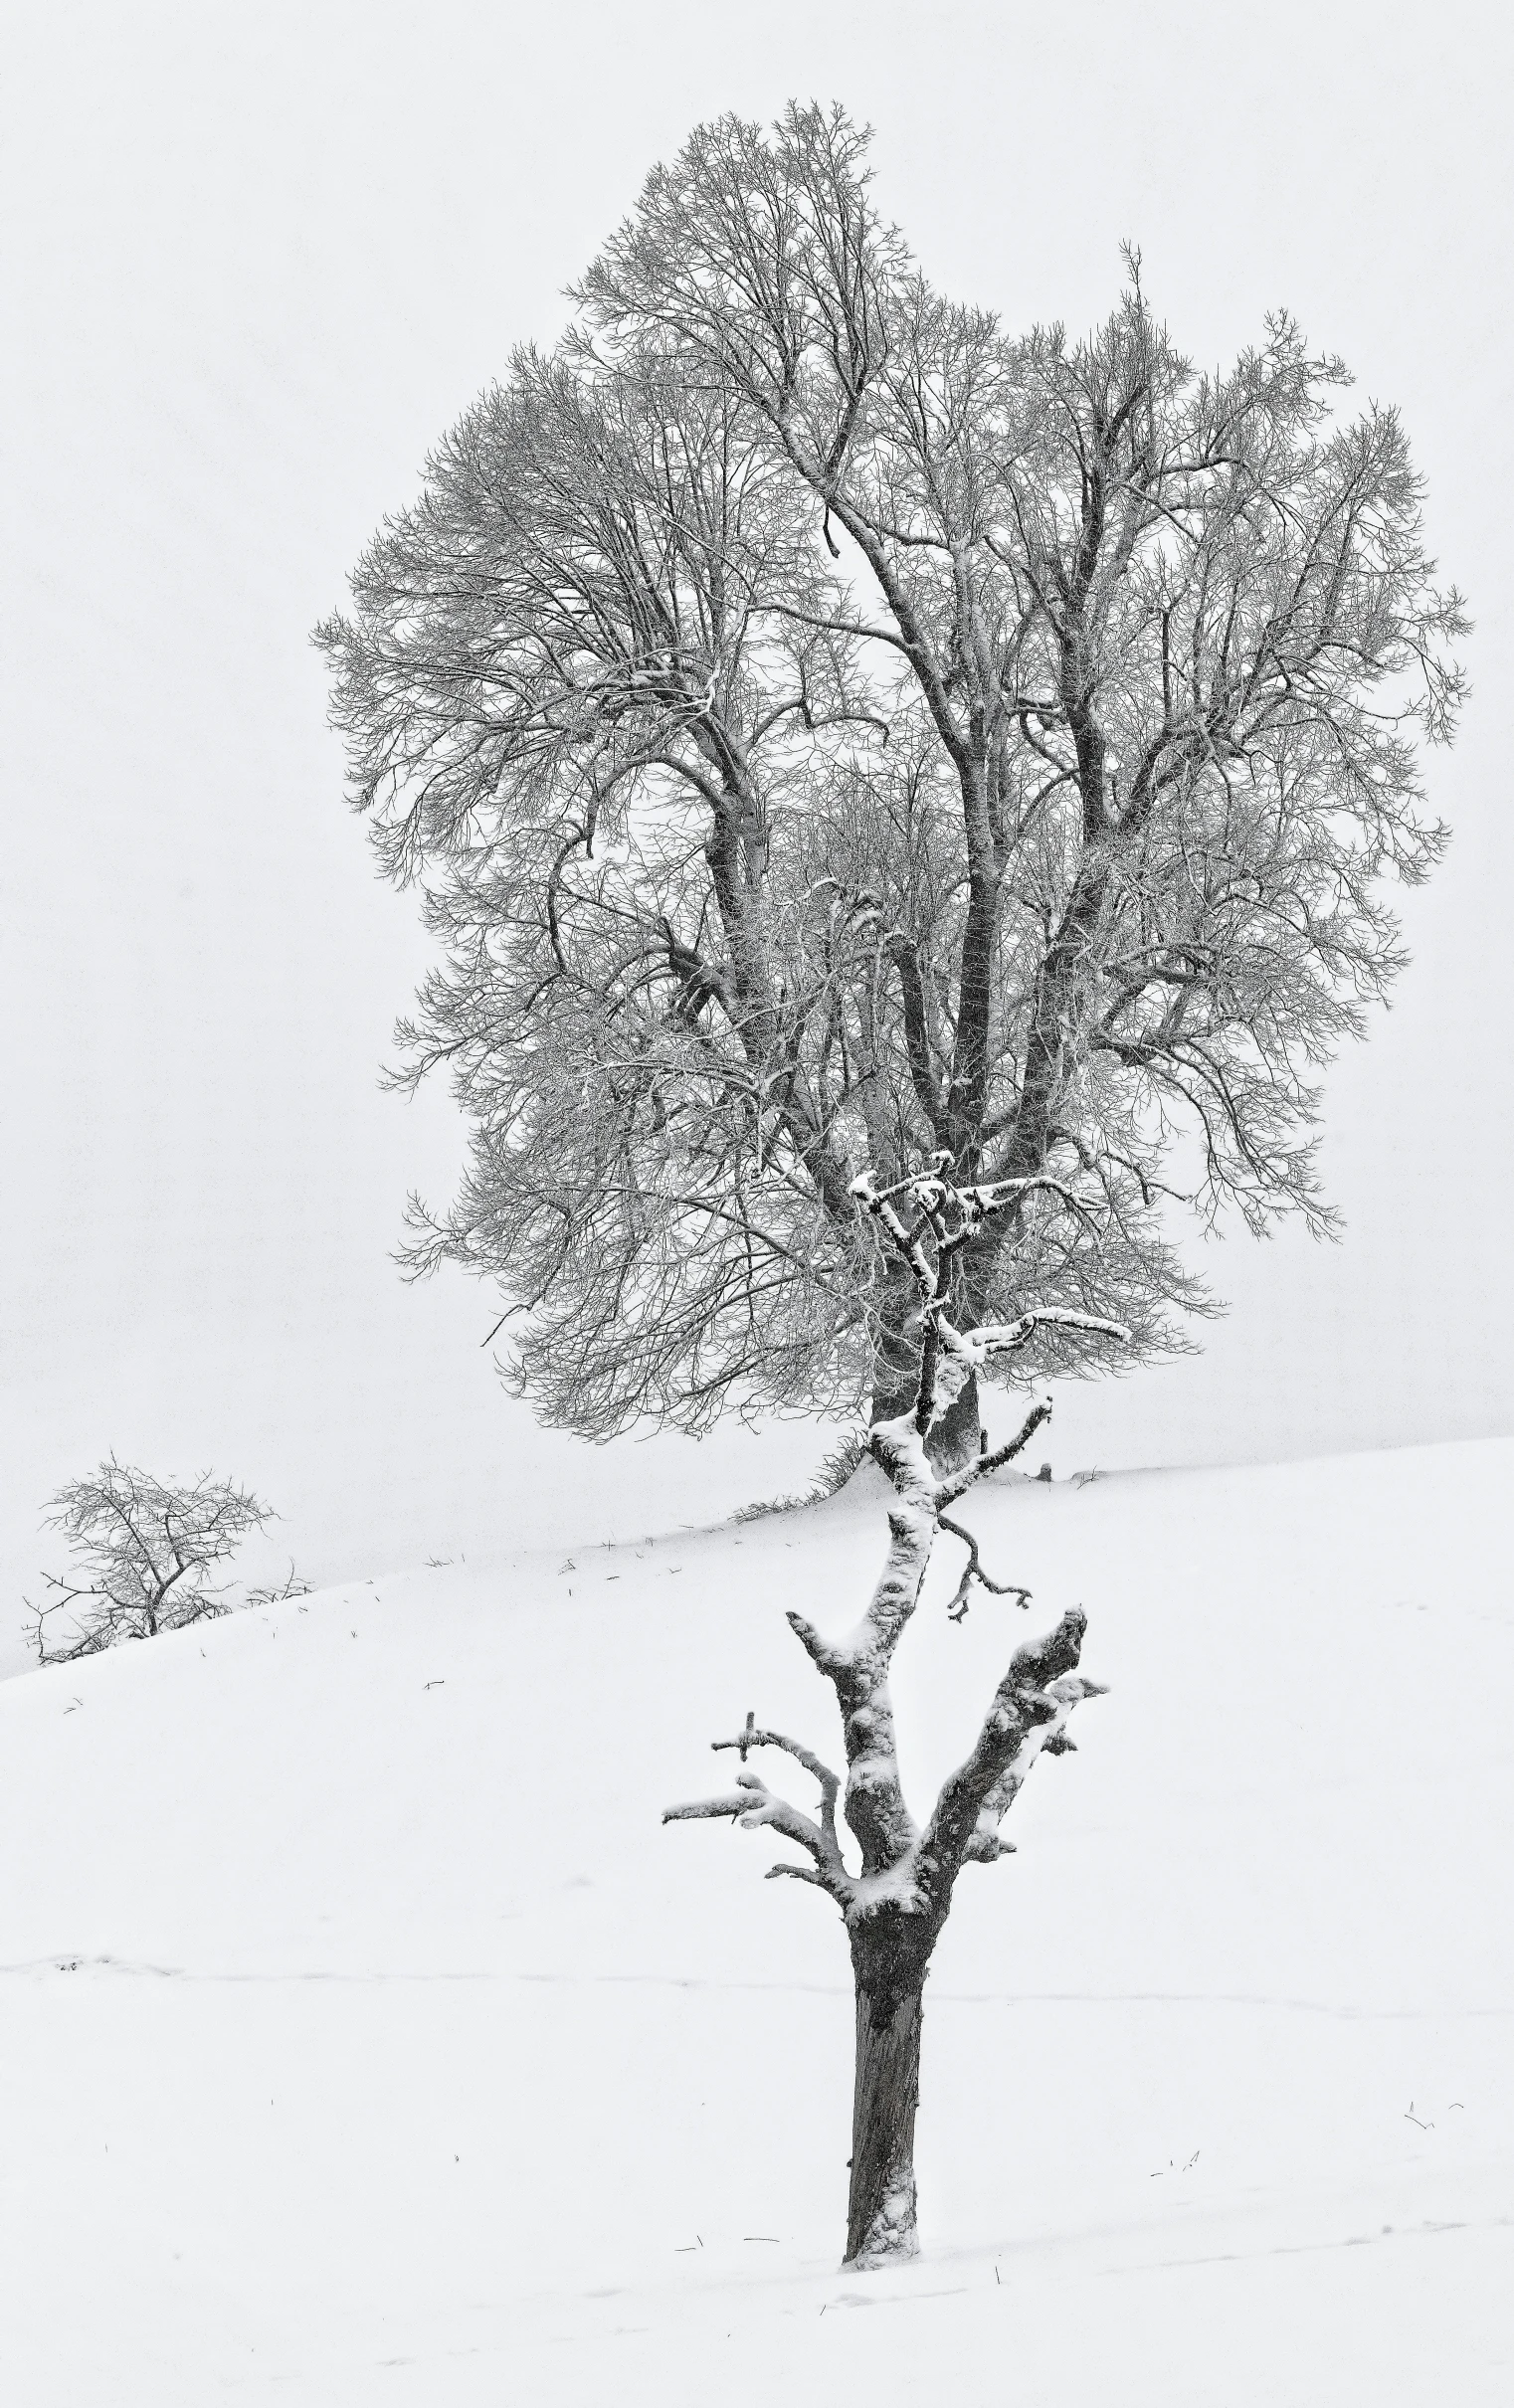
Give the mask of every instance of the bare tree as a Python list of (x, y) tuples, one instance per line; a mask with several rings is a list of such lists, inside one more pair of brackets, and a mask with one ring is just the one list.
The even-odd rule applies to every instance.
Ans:
[[(754, 1771), (740, 1772), (734, 1790), (667, 1809), (663, 1821), (727, 1817), (796, 1842), (809, 1862), (782, 1861), (771, 1870), (819, 1886), (840, 1906), (851, 1945), (855, 1993), (855, 2061), (847, 2259), (865, 2268), (917, 2250), (913, 2141), (919, 2080), (924, 1978), (963, 1865), (995, 1862), (1013, 1850), (999, 1829), (1038, 1755), (1072, 1750), (1065, 1726), (1075, 1705), (1102, 1690), (1078, 1669), (1086, 1616), (1075, 1607), (1046, 1635), (1016, 1650), (968, 1757), (946, 1781), (922, 1830), (908, 1810), (901, 1781), (889, 1688), (891, 1658), (917, 1604), (938, 1530), (965, 1542), (969, 1556), (949, 1612), (962, 1613), (974, 1583), (1005, 1593), (983, 1570), (976, 1539), (947, 1512), (982, 1476), (1011, 1462), (1051, 1414), (1048, 1398), (1034, 1404), (1015, 1438), (943, 1479), (930, 1461), (927, 1440), (965, 1385), (997, 1358), (1015, 1356), (1047, 1321), (1093, 1342), (1129, 1342), (1120, 1324), (1052, 1307), (1027, 1313), (1008, 1325), (959, 1330), (949, 1311), (955, 1261), (992, 1220), (1022, 1206), (1027, 1183), (966, 1187), (937, 1171), (880, 1192), (864, 1175), (856, 1193), (921, 1299), (922, 1346), (916, 1392), (906, 1412), (873, 1425), (870, 1450), (893, 1486), (888, 1554), (866, 1610), (852, 1630), (829, 1640), (796, 1610), (787, 1619), (838, 1697), (846, 1749), (847, 1785), (801, 1742), (748, 1723), (735, 1739), (714, 1742), (716, 1750), (774, 1748), (794, 1758), (821, 1787), (818, 1819), (775, 1795)], [(838, 1798), (861, 1856), (857, 1872), (847, 1868), (837, 1827)]]
[(985, 1453), (980, 1383), (1104, 1368), (1177, 1347), (1208, 1300), (1175, 1246), (1179, 1210), (1334, 1227), (1315, 1175), (1320, 1071), (1403, 962), (1384, 877), (1422, 878), (1445, 839), (1423, 805), (1422, 747), (1450, 738), (1464, 687), (1452, 648), (1466, 621), (1423, 548), (1419, 486), (1395, 413), (1342, 414), (1346, 371), (1280, 313), (1228, 373), (1197, 374), (1152, 311), (1133, 250), (1117, 309), (1081, 342), (1048, 327), (1021, 336), (935, 292), (870, 202), (864, 138), (841, 110), (793, 106), (772, 131), (722, 117), (659, 170), (575, 294), (576, 317), (553, 351), (522, 350), (433, 455), (419, 503), (386, 522), (352, 577), (353, 611), (318, 628), (358, 808), (388, 876), (418, 884), (440, 959), (402, 1032), (401, 1084), (446, 1069), (472, 1127), (471, 1165), (450, 1208), (413, 1207), (412, 1270), (455, 1260), (497, 1285), (511, 1329), (505, 1373), (549, 1421), (601, 1438), (648, 1417), (698, 1431), (721, 1411), (868, 1409), (872, 1452), (893, 1486), (888, 1563), (864, 1619), (841, 1642), (795, 1626), (839, 1695), (857, 1872), (840, 1854), (836, 1779), (798, 1744), (749, 1728), (735, 1745), (784, 1747), (822, 1782), (818, 1822), (771, 1797), (754, 1775), (680, 1814), (740, 1813), (794, 1837), (846, 1917), (858, 1983), (858, 2080), (850, 2254), (862, 2260), (914, 2245), (910, 2149), (923, 1972), (961, 1865), (1000, 1854), (999, 1824), (1036, 1752), (1059, 1751), (1082, 1681), (1080, 1615), (1017, 1654), (974, 1750), (918, 1833), (897, 1781), (886, 1672), (941, 1528), (969, 1546), (952, 1613), (993, 1580), (948, 1508), (1045, 1419), (1042, 1399), (1010, 1445)]
[(166, 1482), (109, 1458), (93, 1477), (69, 1483), (53, 1497), (47, 1523), (66, 1537), (79, 1564), (72, 1575), (43, 1574), (50, 1594), (37, 1606), (26, 1600), (39, 1659), (43, 1664), (73, 1661), (128, 1640), (147, 1638), (232, 1609), (232, 1601), (211, 1576), (273, 1513), (248, 1491), (205, 1473), (191, 1485)]
[[(1422, 876), (1443, 838), (1422, 813), (1417, 739), (1448, 736), (1462, 687), (1447, 645), (1464, 622), (1423, 553), (1418, 481), (1395, 414), (1332, 415), (1346, 373), (1280, 315), (1228, 375), (1196, 375), (1153, 316), (1138, 271), (1108, 323), (1076, 345), (1054, 328), (1020, 337), (933, 292), (869, 205), (862, 139), (841, 112), (794, 108), (771, 135), (729, 118), (697, 131), (583, 280), (578, 318), (554, 353), (522, 351), (432, 458), (421, 503), (387, 523), (353, 577), (355, 615), (320, 628), (360, 808), (390, 875), (419, 881), (443, 957), (404, 1032), (406, 1080), (446, 1064), (473, 1129), (472, 1165), (449, 1211), (417, 1214), (411, 1266), (456, 1260), (499, 1285), (515, 1329), (507, 1371), (551, 1421), (602, 1436), (648, 1414), (698, 1429), (727, 1404), (899, 1410), (913, 1392), (919, 1338), (911, 1291), (851, 1197), (863, 1171), (886, 1187), (943, 1151), (966, 1183), (1053, 1171), (1093, 1182), (1095, 1217), (1065, 1216), (1040, 1190), (955, 1258), (956, 1310), (967, 1326), (1047, 1304), (1114, 1313), (1132, 1329), (1131, 1360), (1175, 1344), (1201, 1296), (1163, 1226), (1166, 1189), (1263, 1227), (1283, 1212), (1332, 1225), (1314, 1178), (1318, 1068), (1387, 988), (1402, 958), (1378, 873)], [(976, 1380), (932, 1435), (940, 1462), (967, 1461), (979, 1441)], [(1084, 1340), (1045, 1324), (1025, 1369), (1080, 1369)]]

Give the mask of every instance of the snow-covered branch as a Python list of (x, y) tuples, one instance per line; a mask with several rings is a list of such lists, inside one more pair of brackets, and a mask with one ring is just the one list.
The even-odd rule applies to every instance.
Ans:
[(836, 1825), (837, 1806), (841, 1788), (840, 1776), (802, 1743), (782, 1734), (755, 1728), (755, 1717), (749, 1712), (745, 1727), (735, 1738), (711, 1743), (713, 1753), (738, 1749), (744, 1765), (749, 1751), (754, 1748), (772, 1748), (788, 1754), (816, 1780), (821, 1790), (821, 1830), (838, 1865), (841, 1861)]
[(850, 1900), (852, 1885), (844, 1864), (837, 1835), (835, 1811), (840, 1779), (804, 1747), (783, 1737), (755, 1731), (749, 1717), (747, 1730), (735, 1740), (712, 1742), (713, 1749), (739, 1748), (743, 1758), (752, 1746), (775, 1746), (795, 1757), (822, 1783), (823, 1805), (819, 1824), (769, 1788), (755, 1772), (741, 1771), (732, 1792), (670, 1806), (663, 1811), (662, 1822), (698, 1819), (731, 1819), (747, 1829), (768, 1827), (797, 1843), (813, 1860), (813, 1869), (784, 1865), (773, 1870), (796, 1873), (823, 1888), (845, 1906)]
[(889, 1512), (889, 1548), (864, 1614), (851, 1630), (829, 1641), (796, 1609), (787, 1618), (816, 1665), (834, 1686), (842, 1718), (848, 1763), (844, 1814), (861, 1849), (863, 1874), (873, 1874), (896, 1862), (912, 1846), (916, 1833), (900, 1783), (888, 1673), (894, 1648), (915, 1607), (933, 1542), (935, 1522), (931, 1480), (922, 1445), (908, 1423), (899, 1432), (895, 1504)]
[[(967, 1759), (946, 1780), (923, 1832), (910, 1820), (899, 1783), (884, 1660), (860, 1639), (867, 1617), (847, 1640), (827, 1646), (812, 1630), (807, 1644), (836, 1687), (848, 1745), (847, 1816), (863, 1850), (860, 1879), (847, 1871), (836, 1830), (837, 1777), (804, 1744), (748, 1726), (735, 1740), (712, 1743), (718, 1749), (777, 1746), (814, 1773), (824, 1789), (823, 1817), (819, 1824), (777, 1795), (754, 1773), (742, 1771), (732, 1791), (667, 1807), (662, 1820), (728, 1819), (750, 1829), (770, 1828), (800, 1846), (810, 1863), (775, 1865), (769, 1875), (800, 1878), (832, 1895), (850, 1924), (874, 1917), (884, 1901), (910, 1902), (925, 1931), (937, 1929), (947, 1913), (955, 1880), (964, 1862), (993, 1862), (1014, 1851), (1000, 1828), (1039, 1755), (1073, 1751), (1066, 1727), (1075, 1706), (1105, 1689), (1078, 1669), (1086, 1615), (1074, 1607), (1047, 1633), (1017, 1649)], [(811, 1627), (790, 1614), (801, 1637)]]
[(1035, 1402), (1017, 1434), (1002, 1447), (982, 1453), (954, 1475), (938, 1484), (936, 1494), (937, 1511), (956, 1500), (981, 1478), (1003, 1467), (1021, 1453), (1033, 1435), (1051, 1418), (1053, 1401), (1046, 1396)]
[[(1009, 1321), (960, 1328), (951, 1310), (953, 1261), (992, 1215), (1022, 1203), (1031, 1192), (1048, 1191), (1083, 1219), (1092, 1219), (1087, 1206), (1062, 1183), (1040, 1175), (986, 1185), (958, 1184), (946, 1176), (940, 1155), (932, 1168), (881, 1190), (866, 1172), (853, 1180), (850, 1191), (856, 1204), (874, 1219), (923, 1298), (919, 1372), (912, 1418), (915, 1431), (925, 1441), (968, 1380), (982, 1374), (993, 1359), (1022, 1350), (1039, 1329), (1061, 1329), (1129, 1345), (1133, 1334), (1128, 1323), (1069, 1306), (1036, 1305)], [(878, 1423), (872, 1438), (872, 1452), (898, 1486), (894, 1463), (899, 1460), (899, 1421)], [(1006, 1449), (963, 1469), (973, 1479), (1011, 1459), (1028, 1438), (1033, 1423)], [(908, 1226), (894, 1201), (906, 1196), (916, 1212)]]
[(954, 1333), (949, 1343), (975, 1371), (983, 1368), (992, 1356), (1020, 1350), (1040, 1327), (1064, 1328), (1111, 1338), (1119, 1343), (1128, 1343), (1132, 1332), (1126, 1324), (1104, 1317), (1068, 1308), (1051, 1306), (1033, 1308), (1010, 1323), (984, 1326), (962, 1334)]
[(1017, 1650), (967, 1760), (946, 1779), (919, 1846), (920, 1879), (930, 1895), (949, 1890), (963, 1861), (992, 1861), (1011, 1851), (998, 1830), (1039, 1753), (1066, 1753), (1074, 1745), (1065, 1735), (1065, 1724), (1077, 1703), (1104, 1690), (1077, 1670), (1086, 1617), (1080, 1607), (1069, 1609), (1049, 1634)]
[[(919, 1836), (901, 1785), (889, 1683), (891, 1657), (916, 1607), (944, 1509), (986, 1471), (1013, 1459), (1050, 1412), (1048, 1400), (1034, 1405), (1018, 1435), (991, 1456), (982, 1456), (946, 1482), (937, 1481), (925, 1448), (932, 1424), (968, 1370), (1024, 1345), (1039, 1325), (1060, 1323), (1119, 1341), (1128, 1335), (1123, 1324), (1061, 1307), (1033, 1308), (1011, 1323), (960, 1333), (947, 1312), (946, 1266), (960, 1237), (1001, 1202), (998, 1191), (954, 1186), (938, 1168), (882, 1193), (865, 1177), (854, 1183), (853, 1194), (877, 1221), (926, 1294), (925, 1331), (914, 1409), (875, 1424), (869, 1448), (893, 1487), (887, 1555), (865, 1611), (850, 1631), (828, 1639), (798, 1610), (789, 1611), (791, 1627), (835, 1690), (842, 1719), (848, 1766), (843, 1812), (861, 1849), (863, 1879), (873, 1878), (910, 1858)], [(836, 1778), (800, 1745), (775, 1734), (758, 1734), (750, 1717), (745, 1731), (727, 1747), (775, 1746), (794, 1756), (821, 1782), (830, 1842), (835, 1843)], [(1028, 1601), (1023, 1585), (996, 1582), (983, 1570), (976, 1539), (948, 1519), (946, 1526), (969, 1547), (969, 1563), (947, 1611), (960, 1620), (972, 1583)], [(894, 1196), (907, 1193), (918, 1211), (914, 1226), (907, 1226), (895, 1208)], [(839, 1855), (825, 1869), (835, 1874)]]

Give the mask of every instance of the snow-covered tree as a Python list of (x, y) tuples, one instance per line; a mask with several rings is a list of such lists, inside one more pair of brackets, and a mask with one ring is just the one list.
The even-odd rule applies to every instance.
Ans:
[[(947, 1512), (980, 1478), (1014, 1460), (1051, 1411), (1049, 1399), (1035, 1402), (1015, 1438), (943, 1478), (932, 1463), (927, 1441), (965, 1385), (998, 1359), (1016, 1357), (1045, 1325), (1093, 1342), (1126, 1343), (1130, 1334), (1117, 1323), (1055, 1307), (1034, 1309), (1007, 1325), (960, 1329), (950, 1313), (955, 1260), (991, 1220), (1023, 1206), (1028, 1183), (965, 1187), (936, 1170), (880, 1192), (864, 1174), (855, 1191), (918, 1296), (922, 1342), (915, 1393), (906, 1411), (872, 1425), (871, 1452), (893, 1486), (888, 1554), (864, 1615), (847, 1634), (829, 1639), (796, 1610), (787, 1619), (838, 1696), (847, 1760), (846, 1785), (805, 1744), (748, 1724), (718, 1748), (780, 1750), (795, 1758), (821, 1787), (818, 1819), (775, 1795), (754, 1771), (739, 1772), (734, 1790), (667, 1809), (663, 1821), (727, 1817), (795, 1841), (810, 1860), (771, 1868), (821, 1887), (842, 1909), (854, 1969), (855, 2065), (847, 2259), (860, 2267), (914, 2254), (917, 2245), (913, 2140), (919, 2079), (923, 1980), (962, 1867), (1013, 1852), (999, 1830), (1038, 1754), (1071, 1749), (1065, 1726), (1075, 1705), (1102, 1690), (1078, 1670), (1086, 1616), (1075, 1607), (1045, 1636), (1017, 1648), (970, 1753), (944, 1785), (922, 1830), (905, 1804), (888, 1682), (893, 1653), (915, 1609), (939, 1530), (966, 1542), (969, 1555), (948, 1614), (965, 1611), (972, 1585), (1006, 1593), (983, 1570), (976, 1539)], [(838, 1798), (860, 1854), (858, 1870), (847, 1867), (837, 1827)]]
[[(418, 1220), (414, 1263), (454, 1259), (499, 1285), (517, 1317), (509, 1370), (551, 1421), (604, 1434), (649, 1414), (698, 1428), (731, 1401), (897, 1409), (912, 1390), (917, 1343), (909, 1291), (851, 1198), (863, 1170), (886, 1187), (944, 1149), (965, 1181), (1078, 1171), (1100, 1198), (1089, 1221), (1036, 1203), (989, 1225), (955, 1262), (956, 1308), (971, 1323), (1049, 1303), (1118, 1311), (1138, 1356), (1173, 1340), (1196, 1294), (1167, 1239), (1162, 1190), (1175, 1179), (1203, 1211), (1230, 1201), (1257, 1228), (1289, 1210), (1329, 1226), (1313, 1174), (1317, 1070), (1400, 964), (1377, 873), (1421, 876), (1442, 838), (1422, 814), (1417, 738), (1447, 735), (1461, 689), (1445, 646), (1462, 622), (1423, 553), (1418, 481), (1395, 414), (1332, 415), (1346, 375), (1280, 315), (1229, 374), (1195, 374), (1154, 316), (1136, 273), (1114, 316), (1081, 343), (1044, 328), (1022, 338), (934, 292), (869, 205), (860, 137), (841, 113), (795, 108), (772, 136), (730, 119), (698, 131), (586, 276), (574, 324), (552, 354), (523, 350), (433, 456), (421, 501), (386, 524), (353, 577), (354, 613), (321, 628), (353, 784), (390, 875), (419, 881), (443, 957), (405, 1033), (408, 1077), (447, 1064), (474, 1133), (471, 1168), (450, 1209)], [(973, 1381), (934, 1442), (960, 1461), (978, 1444)], [(1077, 1367), (1084, 1345), (1048, 1329), (1033, 1343), (1034, 1369)]]
[[(548, 1420), (600, 1438), (648, 1417), (698, 1430), (722, 1410), (864, 1408), (896, 1499), (890, 1570), (850, 1651), (819, 1650), (843, 1700), (860, 1876), (816, 1857), (857, 1937), (876, 1899), (949, 1895), (949, 1875), (924, 1876), (863, 1731), (944, 1508), (982, 1468), (982, 1381), (1098, 1368), (1176, 1346), (1205, 1299), (1174, 1242), (1183, 1209), (1333, 1225), (1315, 1178), (1319, 1071), (1402, 962), (1381, 876), (1422, 877), (1444, 838), (1422, 806), (1421, 747), (1453, 732), (1461, 604), (1434, 583), (1406, 437), (1391, 410), (1341, 414), (1346, 372), (1279, 314), (1228, 373), (1195, 373), (1151, 309), (1135, 253), (1114, 314), (1081, 342), (1052, 327), (1022, 335), (936, 292), (870, 203), (864, 139), (842, 110), (794, 106), (771, 132), (729, 117), (696, 130), (583, 278), (569, 329), (551, 352), (523, 349), (431, 458), (420, 501), (385, 524), (353, 576), (353, 611), (319, 628), (352, 779), (387, 874), (419, 885), (441, 957), (403, 1033), (405, 1081), (446, 1066), (472, 1127), (472, 1162), (450, 1207), (414, 1210), (413, 1268), (456, 1260), (497, 1285), (513, 1329), (505, 1371)], [(1077, 1650), (1070, 1627), (1021, 1658), (996, 1711), (1008, 1735), (1022, 1694), (1054, 1720)]]
[[(54, 1495), (45, 1520), (65, 1537), (77, 1562), (68, 1574), (43, 1574), (48, 1593), (38, 1605), (28, 1602), (32, 1638), (42, 1664), (73, 1661), (126, 1641), (145, 1638), (232, 1610), (225, 1587), (212, 1576), (273, 1514), (251, 1492), (206, 1473), (190, 1485), (162, 1480), (110, 1457), (94, 1476), (69, 1483)], [(291, 1568), (286, 1594), (299, 1593)]]

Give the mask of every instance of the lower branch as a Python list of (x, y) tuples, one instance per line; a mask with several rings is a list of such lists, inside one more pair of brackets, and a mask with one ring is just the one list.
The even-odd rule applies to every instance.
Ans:
[(993, 1861), (1012, 1850), (999, 1836), (999, 1827), (1039, 1753), (1070, 1751), (1064, 1725), (1077, 1702), (1105, 1691), (1077, 1670), (1086, 1617), (1079, 1606), (1068, 1610), (1051, 1632), (1018, 1650), (997, 1691), (971, 1754), (943, 1785), (919, 1849), (922, 1884), (932, 1898), (946, 1898), (964, 1861)]
[(963, 1541), (969, 1549), (969, 1560), (947, 1608), (948, 1618), (955, 1622), (963, 1621), (968, 1610), (970, 1586), (975, 1581), (995, 1595), (1013, 1595), (1022, 1609), (1029, 1606), (1032, 1592), (1021, 1583), (997, 1583), (982, 1569), (978, 1543), (974, 1535), (942, 1512), (938, 1517), (939, 1527)]
[(838, 1775), (804, 1745), (782, 1734), (755, 1729), (755, 1716), (749, 1711), (743, 1731), (735, 1739), (711, 1743), (712, 1753), (738, 1749), (743, 1764), (750, 1749), (761, 1747), (772, 1748), (788, 1754), (808, 1771), (820, 1786), (822, 1797), (820, 1829), (829, 1855), (839, 1869), (841, 1858), (836, 1823), (836, 1813), (841, 1784)]
[(1076, 1672), (1051, 1680), (1044, 1693), (1057, 1709), (1050, 1719), (1032, 1728), (986, 1793), (964, 1853), (964, 1861), (992, 1862), (1014, 1851), (1014, 1844), (1003, 1839), (999, 1827), (1019, 1792), (1038, 1755), (1057, 1755), (1076, 1752), (1076, 1745), (1064, 1728), (1074, 1707), (1088, 1697), (1107, 1694), (1107, 1686)]
[[(772, 1793), (756, 1773), (741, 1772), (734, 1792), (673, 1805), (663, 1810), (662, 1822), (690, 1819), (729, 1819), (748, 1829), (770, 1828), (800, 1845), (813, 1860), (813, 1867), (784, 1863), (772, 1868), (772, 1874), (796, 1876), (826, 1890), (845, 1909), (851, 1902), (854, 1887), (844, 1866), (835, 1826), (835, 1797), (840, 1784), (834, 1774), (826, 1774), (831, 1785), (820, 1825), (787, 1801)], [(741, 1743), (713, 1743), (717, 1748)], [(746, 1745), (758, 1744), (749, 1736)]]
[(1020, 1454), (1038, 1430), (1048, 1421), (1052, 1413), (1052, 1400), (1048, 1397), (1037, 1401), (1018, 1433), (1002, 1447), (981, 1455), (961, 1471), (937, 1486), (937, 1506), (952, 1503), (979, 1480), (1007, 1464)]

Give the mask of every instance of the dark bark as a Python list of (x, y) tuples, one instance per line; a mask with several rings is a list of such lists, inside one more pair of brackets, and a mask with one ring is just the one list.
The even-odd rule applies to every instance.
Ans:
[(976, 780), (963, 779), (969, 838), (969, 901), (959, 964), (960, 982), (956, 1036), (947, 1110), (947, 1140), (958, 1177), (968, 1183), (979, 1177), (982, 1159), (982, 1136), (992, 1058), (991, 1041), (1001, 895), (1000, 867), (982, 834), (975, 843), (974, 822), (983, 815)]
[(873, 1366), (870, 1419), (874, 1423), (902, 1416), (913, 1409), (918, 1388), (920, 1364), (918, 1332), (919, 1298), (914, 1282), (903, 1265), (889, 1265), (879, 1309), (878, 1342)]
[(981, 1397), (978, 1380), (975, 1376), (970, 1378), (957, 1397), (947, 1409), (931, 1432), (927, 1450), (932, 1467), (939, 1476), (949, 1476), (964, 1468), (978, 1456), (981, 1444)]
[(1097, 929), (1109, 896), (1110, 867), (1107, 849), (1086, 853), (1061, 920), (1038, 974), (1019, 1107), (1005, 1153), (1005, 1172), (1011, 1176), (1032, 1176), (1045, 1167), (1067, 1066), (1067, 1047), (1078, 1020), (1077, 987), (1097, 957)]
[(855, 2059), (847, 2263), (865, 2266), (914, 2256), (918, 2249), (913, 2148), (919, 2085), (923, 1980), (937, 1922), (916, 1934), (909, 1926), (924, 1920), (891, 1914), (876, 1928), (852, 1936), (855, 1986)]
[[(873, 1424), (911, 1413), (919, 1389), (919, 1298), (912, 1282), (893, 1275), (883, 1300), (869, 1415)], [(982, 1444), (982, 1389), (971, 1377), (931, 1429), (923, 1446), (935, 1475), (945, 1479), (968, 1466)], [(987, 1302), (987, 1283), (992, 1275), (992, 1248), (969, 1249), (953, 1287), (953, 1319), (971, 1330), (981, 1324)]]
[[(981, 1440), (981, 1400), (978, 1380), (973, 1376), (929, 1435), (926, 1452), (937, 1476), (948, 1476), (966, 1466), (978, 1453)], [(873, 1425), (899, 1417), (910, 1410), (918, 1385), (918, 1356), (903, 1370), (892, 1366), (881, 1355), (876, 1368), (869, 1419)]]

